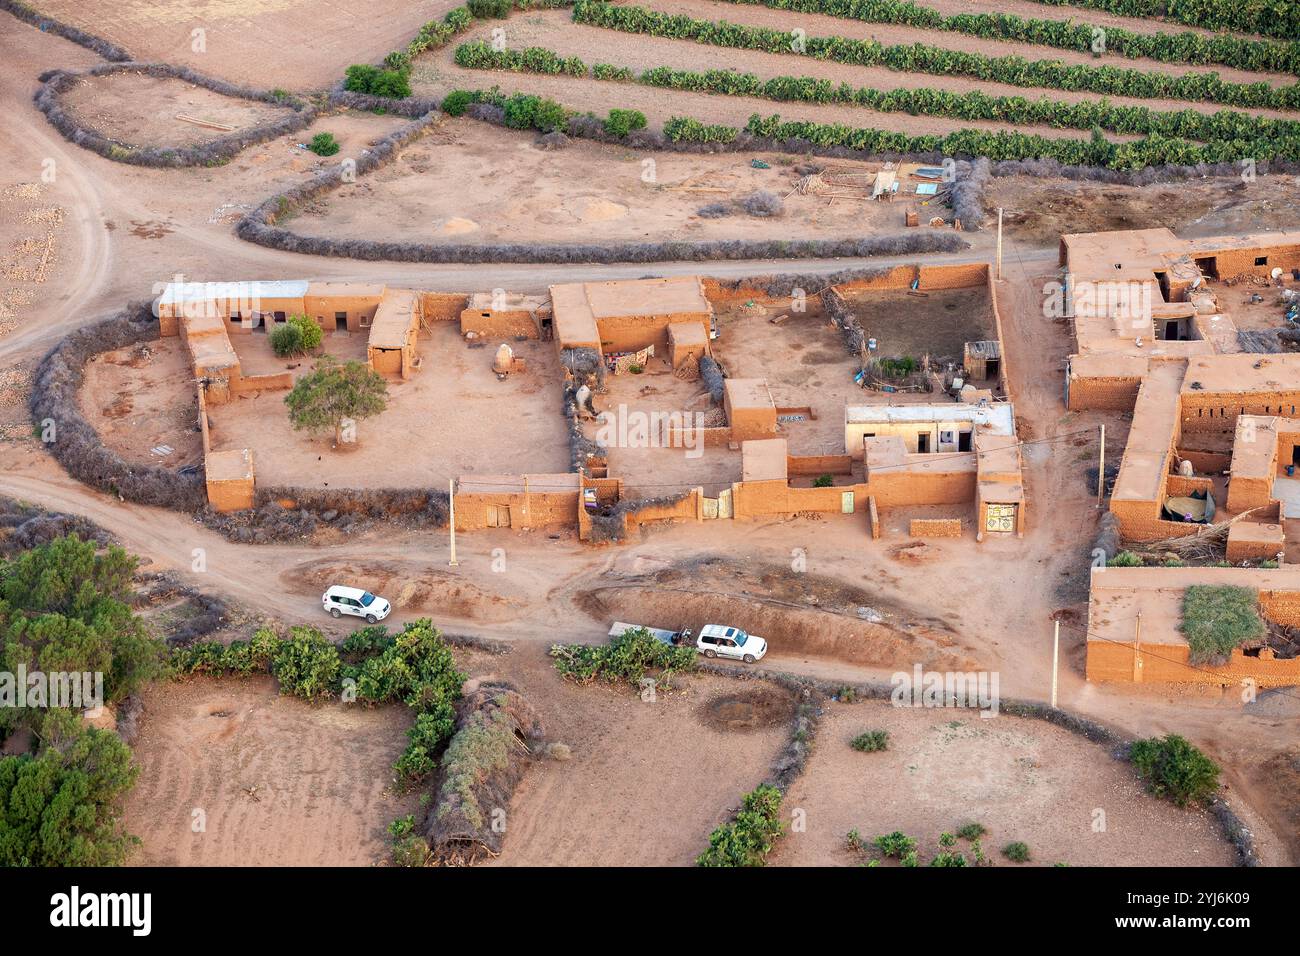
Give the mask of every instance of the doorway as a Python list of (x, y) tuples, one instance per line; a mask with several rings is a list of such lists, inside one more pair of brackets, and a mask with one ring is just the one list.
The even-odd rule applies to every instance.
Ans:
[(487, 510), (487, 526), (493, 528), (508, 528), (511, 526), (510, 521), (510, 507), (507, 505), (488, 505)]
[(917, 438), (917, 453), (928, 453), (930, 450), (930, 437), (929, 433), (918, 433)]
[(347, 323), (348, 316), (346, 311), (340, 311), (335, 313), (335, 331), (347, 331), (348, 326)]

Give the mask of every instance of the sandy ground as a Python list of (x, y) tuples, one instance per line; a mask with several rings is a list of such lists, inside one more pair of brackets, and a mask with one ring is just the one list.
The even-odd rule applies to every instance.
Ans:
[[(1033, 864), (1085, 866), (1233, 866), (1235, 851), (1223, 842), (1216, 820), (1206, 811), (1180, 809), (1146, 794), (1129, 766), (1110, 757), (1104, 748), (1045, 722), (1002, 715), (986, 719), (970, 712), (899, 708), (884, 702), (828, 705), (806, 773), (792, 786), (785, 805), (806, 812), (806, 831), (788, 833), (770, 858), (775, 865), (852, 865), (865, 859), (846, 848), (846, 834), (855, 828), (866, 841), (898, 829), (917, 839), (923, 866), (939, 851), (938, 835), (974, 821), (989, 830), (982, 840), (983, 851), (998, 866), (1015, 866), (1000, 853), (1010, 841), (1027, 843)], [(848, 745), (857, 734), (878, 728), (890, 733), (887, 751), (861, 754)], [(957, 849), (971, 859), (968, 843), (960, 841)]]
[[(63, 95), (63, 104), (84, 125), (119, 143), (135, 146), (193, 146), (248, 128), (273, 122), (286, 115), (286, 108), (226, 96), (178, 79), (129, 73), (80, 78), (75, 86)], [(211, 124), (232, 127), (228, 130), (217, 130), (182, 120), (181, 116)]]
[[(788, 154), (762, 154), (771, 169), (752, 168), (749, 155), (698, 156), (664, 153), (648, 157), (619, 147), (576, 141), (562, 151), (542, 151), (533, 144), (533, 138), (464, 119), (442, 121), (437, 130), (406, 148), (396, 164), (335, 191), (288, 221), (287, 228), (306, 235), (431, 242), (574, 242), (851, 237), (867, 231), (898, 231), (912, 203), (901, 200), (891, 203), (791, 194), (798, 175)], [(696, 214), (703, 205), (734, 202), (759, 189), (784, 197), (784, 214), (774, 218), (755, 218), (739, 210), (725, 218), (705, 219)], [(879, 164), (844, 163), (854, 169), (877, 169)]]
[(202, 440), (198, 428), (198, 410), (188, 353), (177, 337), (102, 354), (88, 364), (80, 397), (83, 414), (95, 424), (106, 444), (130, 462), (177, 467), (202, 463)]
[[(333, 433), (318, 437), (292, 430), (284, 404), (285, 392), (269, 390), (240, 396), (230, 403), (209, 408), (213, 448), (253, 448), (259, 482), (268, 486), (319, 487), (444, 487), (450, 478), (476, 474), (546, 474), (567, 471), (569, 457), (564, 420), (560, 409), (558, 356), (552, 344), (535, 341), (511, 343), (516, 355), (526, 360), (528, 371), (499, 382), (491, 368), (496, 343), (474, 348), (460, 338), (457, 322), (436, 323), (421, 333), (418, 352), (422, 365), (408, 381), (388, 378), (389, 405), (384, 413), (358, 423), (356, 444), (333, 449)], [(311, 360), (276, 360), (263, 333), (231, 337), (251, 375), (291, 368), (296, 378), (312, 370)], [(325, 337), (324, 349), (342, 360), (365, 361), (366, 339), (362, 333), (334, 333)]]
[(145, 712), (133, 750), (141, 774), (127, 800), (124, 822), (143, 842), (130, 861), (139, 865), (200, 866), (365, 866), (382, 864), (387, 858), (387, 822), (416, 810), (418, 795), (399, 796), (391, 790), (391, 764), (402, 751), (410, 714), (404, 706), (370, 710), (333, 703), (314, 706), (293, 698), (279, 697), (272, 678), (154, 684), (145, 694)]
[(347, 64), (378, 62), (389, 52), (405, 46), (424, 22), (439, 18), (458, 3), (452, 0), (381, 0), (366, 5), (363, 17), (353, 7), (326, 0), (102, 0), (90, 6), (80, 0), (46, 0), (38, 7), (42, 12), (102, 36), (126, 48), (137, 60), (182, 63), (212, 75), (266, 89), (277, 87), (298, 91), (326, 88), (341, 77)]
[(768, 722), (763, 726), (726, 729), (710, 716), (723, 699), (735, 697), (746, 688), (725, 678), (685, 677), (647, 703), (628, 687), (579, 686), (564, 682), (538, 648), (501, 660), (487, 659), (476, 666), (506, 677), (539, 709), (548, 741), (559, 741), (572, 748), (572, 760), (545, 760), (531, 767), (507, 810), (507, 837), (497, 865), (640, 866), (689, 865), (707, 845), (710, 831), (727, 819), (744, 793), (761, 783), (789, 734), (785, 720)]

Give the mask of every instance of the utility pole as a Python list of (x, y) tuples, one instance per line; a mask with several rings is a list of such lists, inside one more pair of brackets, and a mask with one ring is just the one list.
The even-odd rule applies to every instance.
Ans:
[(1059, 645), (1060, 625), (1060, 621), (1056, 619), (1054, 630), (1054, 642), (1052, 664), (1051, 695), (1050, 703), (1052, 709), (1057, 709), (1058, 683)]
[(454, 567), (459, 565), (456, 556), (455, 521), (454, 500), (455, 486), (454, 479), (449, 479), (449, 517), (450, 539), (450, 555), (449, 566)]
[(1097, 506), (1099, 509), (1103, 507), (1105, 483), (1105, 471), (1106, 467), (1105, 456), (1105, 426), (1103, 422), (1100, 426), (1099, 459), (1098, 491)]
[(1002, 263), (1003, 255), (1003, 208), (999, 206), (998, 211), (997, 246), (996, 253), (996, 278), (1000, 281), (1003, 277)]

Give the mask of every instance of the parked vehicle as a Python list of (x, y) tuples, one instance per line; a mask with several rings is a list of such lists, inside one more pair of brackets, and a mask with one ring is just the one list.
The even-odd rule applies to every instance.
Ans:
[(364, 618), (367, 623), (373, 624), (386, 618), (392, 609), (388, 601), (362, 589), (337, 585), (330, 587), (322, 596), (322, 608), (337, 619), (345, 615), (351, 615)]
[(658, 641), (676, 646), (693, 645), (706, 657), (742, 660), (747, 663), (753, 663), (761, 659), (767, 653), (767, 642), (762, 638), (748, 633), (741, 629), (722, 625), (710, 624), (703, 627), (696, 638), (690, 628), (673, 631), (615, 621), (609, 632), (609, 637), (617, 637), (629, 630), (640, 628), (646, 630)]
[(695, 644), (690, 628), (684, 628), (678, 631), (673, 631), (620, 622), (615, 622), (608, 633), (611, 638), (621, 636), (626, 632), (630, 630), (642, 629), (648, 632), (657, 640), (663, 643), (678, 646)]
[(724, 625), (708, 624), (701, 629), (696, 645), (707, 658), (717, 657), (742, 660), (747, 663), (753, 663), (761, 659), (767, 653), (767, 643), (763, 638), (749, 634), (741, 629)]

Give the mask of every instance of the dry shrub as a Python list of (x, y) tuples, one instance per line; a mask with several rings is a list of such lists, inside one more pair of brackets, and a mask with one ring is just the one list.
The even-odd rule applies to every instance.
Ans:
[(729, 204), (719, 202), (705, 205), (697, 210), (697, 214), (700, 218), (709, 219), (725, 218), (732, 215), (732, 208)]
[(570, 138), (563, 133), (558, 131), (554, 131), (540, 136), (536, 142), (537, 147), (545, 151), (551, 151), (565, 149), (570, 145)]
[(609, 507), (590, 513), (591, 524), (589, 540), (595, 543), (621, 541), (626, 537), (627, 527), (627, 516), (649, 508), (669, 507), (676, 504), (686, 498), (688, 493), (684, 492), (671, 495), (633, 499), (624, 499)]
[(983, 193), (991, 177), (990, 164), (987, 158), (981, 157), (972, 162), (962, 161), (956, 164), (955, 178), (950, 190), (951, 205), (956, 219), (961, 221), (963, 228), (970, 230), (978, 230), (984, 221)]
[(830, 317), (832, 322), (840, 331), (846, 348), (851, 354), (860, 355), (865, 345), (866, 335), (855, 314), (850, 310), (844, 297), (834, 288), (828, 288), (821, 293), (820, 298), (824, 309)]
[(206, 494), (203, 473), (182, 474), (158, 466), (129, 464), (105, 446), (95, 428), (83, 417), (78, 400), (86, 363), (97, 354), (156, 339), (160, 330), (148, 304), (134, 302), (116, 316), (70, 333), (46, 355), (37, 368), (29, 399), (29, 412), (38, 430), (52, 430), (53, 439), (45, 446), (71, 476), (85, 484), (120, 496), (123, 500), (184, 511), (197, 511), (205, 506)]
[(116, 542), (114, 536), (84, 516), (53, 512), (0, 495), (0, 557), (5, 557), (47, 544), (56, 538), (72, 534), (84, 541), (93, 541), (102, 548)]
[(711, 402), (715, 405), (723, 404), (725, 385), (725, 377), (719, 364), (715, 359), (707, 355), (702, 355), (699, 360), (699, 377), (709, 394)]
[[(225, 163), (248, 147), (303, 129), (318, 118), (321, 110), (295, 99), (229, 83), (197, 72), (187, 67), (168, 64), (143, 64), (130, 62), (107, 64), (82, 73), (63, 71), (50, 72), (35, 97), (36, 106), (66, 139), (111, 160), (147, 167), (213, 166)], [(125, 147), (82, 125), (79, 119), (62, 108), (61, 96), (83, 77), (95, 77), (128, 72), (153, 77), (174, 78), (229, 97), (283, 106), (287, 115), (278, 120), (235, 132), (192, 146), (159, 146), (141, 144)]]
[(534, 744), (543, 736), (539, 714), (525, 698), (507, 684), (484, 685), (467, 697), (461, 705), (457, 731), (441, 760), (441, 782), (427, 831), (434, 860), (444, 864), (463, 865), (473, 863), (485, 854), (500, 854), (505, 832), (493, 825), (494, 812), (505, 810), (532, 757), (530, 742)]
[(781, 216), (784, 210), (784, 204), (780, 197), (767, 190), (757, 190), (741, 198), (739, 202), (740, 207), (750, 216), (761, 218), (773, 218)]

